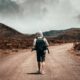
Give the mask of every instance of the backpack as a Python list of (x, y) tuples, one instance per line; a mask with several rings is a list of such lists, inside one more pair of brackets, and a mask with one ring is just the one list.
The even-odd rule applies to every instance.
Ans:
[(35, 47), (37, 51), (42, 51), (42, 52), (47, 49), (46, 42), (45, 44), (44, 38), (37, 38), (36, 45)]

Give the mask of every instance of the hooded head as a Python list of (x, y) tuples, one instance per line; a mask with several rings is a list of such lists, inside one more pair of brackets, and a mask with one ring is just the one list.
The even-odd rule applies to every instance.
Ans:
[(43, 37), (43, 33), (41, 31), (37, 33), (37, 37)]

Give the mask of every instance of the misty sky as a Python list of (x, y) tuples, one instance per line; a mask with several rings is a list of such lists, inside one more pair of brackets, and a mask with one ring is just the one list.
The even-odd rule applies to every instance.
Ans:
[(72, 28), (80, 28), (80, 0), (0, 0), (0, 22), (10, 26), (11, 27), (18, 30), (19, 31), (23, 33), (34, 33), (40, 31), (57, 30)]

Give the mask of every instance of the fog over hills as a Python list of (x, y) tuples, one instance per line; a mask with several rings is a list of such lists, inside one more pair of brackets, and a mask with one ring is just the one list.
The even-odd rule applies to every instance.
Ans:
[(1, 22), (13, 27), (13, 28), (18, 30), (19, 31), (23, 33), (34, 33), (38, 31), (42, 31), (55, 30), (67, 29), (73, 27), (80, 27), (80, 1), (78, 0), (72, 1), (74, 0), (0, 0), (0, 22)]

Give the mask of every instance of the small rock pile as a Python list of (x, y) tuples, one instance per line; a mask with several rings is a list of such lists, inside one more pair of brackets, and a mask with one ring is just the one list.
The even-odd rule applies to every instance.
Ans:
[(74, 50), (76, 50), (80, 51), (80, 42), (76, 42), (75, 44), (74, 42)]

